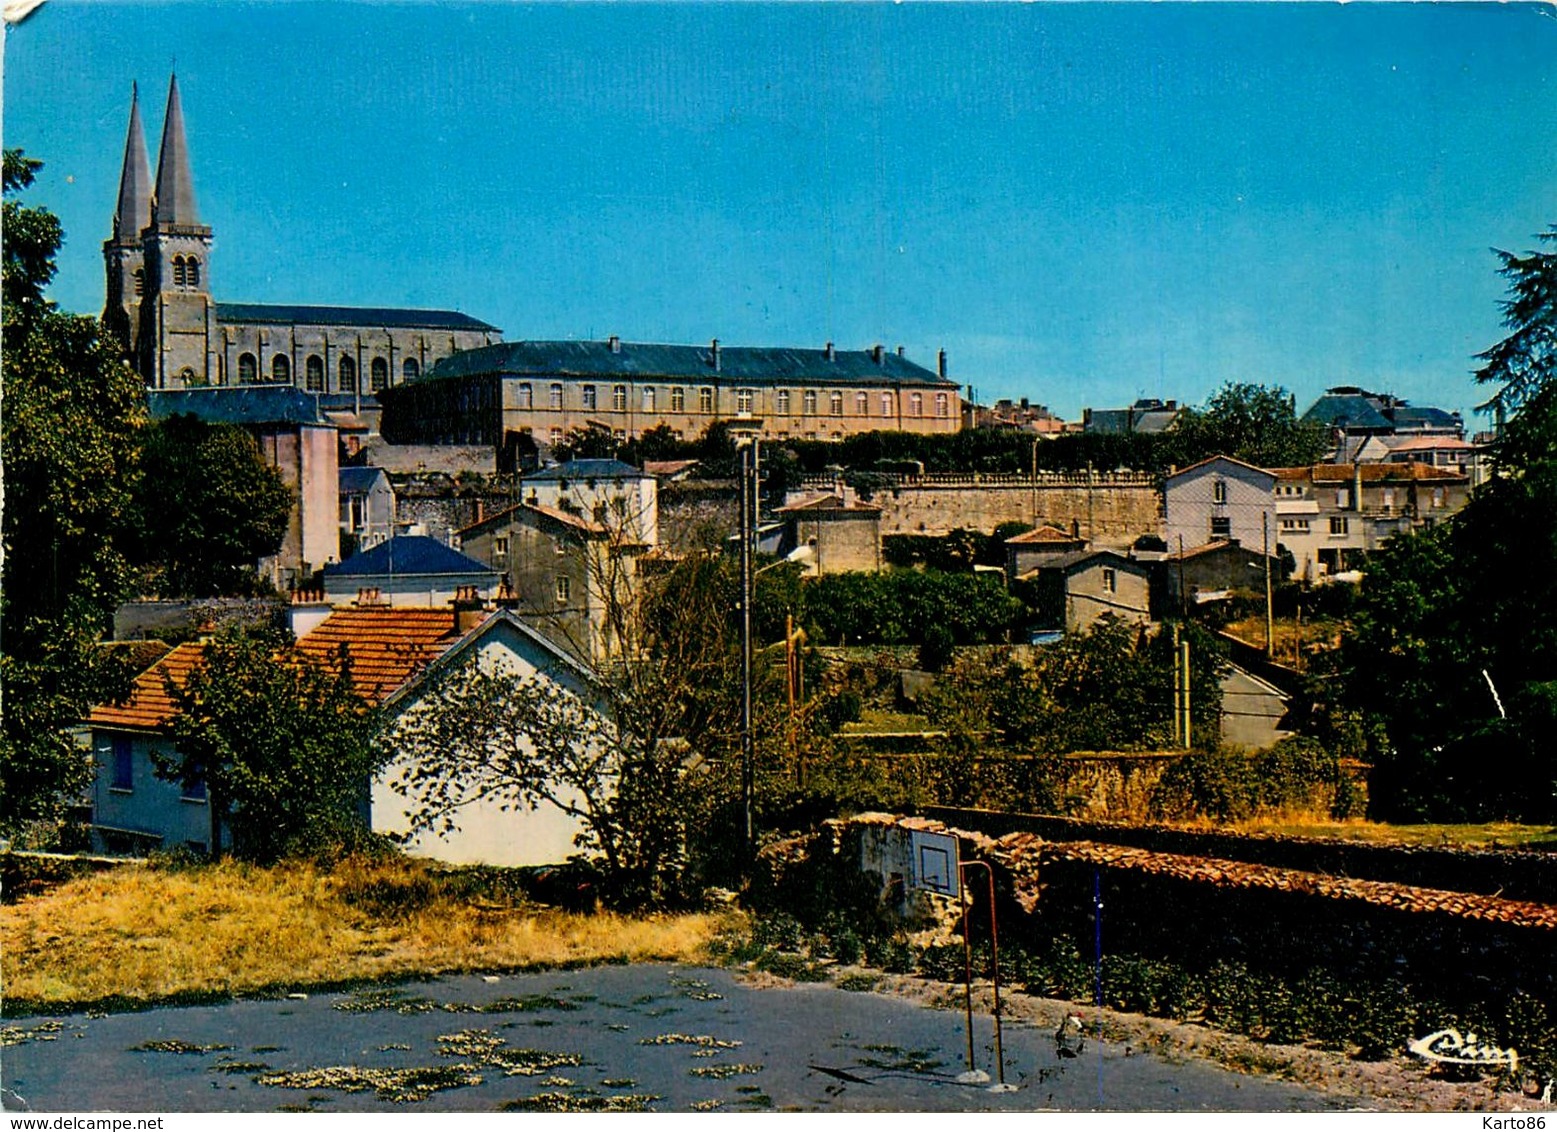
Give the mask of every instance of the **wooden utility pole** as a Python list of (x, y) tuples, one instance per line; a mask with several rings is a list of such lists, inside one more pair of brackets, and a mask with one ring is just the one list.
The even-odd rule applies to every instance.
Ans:
[(1175, 622), (1172, 631), (1173, 668), (1173, 715), (1172, 722), (1173, 746), (1177, 748), (1184, 745), (1180, 731), (1182, 723), (1182, 685), (1180, 671), (1180, 626)]
[(1274, 661), (1273, 614), (1272, 585), (1269, 544), (1269, 512), (1262, 513), (1262, 533), (1266, 612), (1266, 651), (1268, 659)]
[(1187, 636), (1181, 641), (1181, 669), (1180, 676), (1181, 680), (1182, 732), (1183, 747), (1187, 750), (1192, 747), (1190, 668), (1190, 644)]

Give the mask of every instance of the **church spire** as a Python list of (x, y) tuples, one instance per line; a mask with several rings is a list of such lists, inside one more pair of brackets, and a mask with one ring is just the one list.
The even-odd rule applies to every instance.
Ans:
[(113, 222), (112, 241), (122, 243), (138, 242), (142, 229), (150, 222), (150, 180), (144, 131), (138, 105), (138, 87), (132, 83), (132, 102), (119, 189), (117, 208)]
[(153, 203), (153, 220), (160, 225), (199, 226), (189, 162), (177, 80), (175, 74), (171, 79), (159, 156), (155, 196)]

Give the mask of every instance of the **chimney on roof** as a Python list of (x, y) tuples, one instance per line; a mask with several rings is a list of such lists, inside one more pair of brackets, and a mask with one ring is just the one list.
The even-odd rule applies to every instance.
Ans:
[(502, 577), (496, 594), (495, 603), (497, 608), (515, 610), (519, 607), (520, 601), (517, 591), (513, 588), (510, 576), (506, 572)]
[(358, 590), (357, 598), (354, 605), (360, 608), (370, 608), (383, 607), (387, 605), (382, 599), (381, 590), (377, 587), (363, 587)]
[(882, 364), (883, 358), (883, 346), (879, 343), (874, 345), (871, 351), (874, 363), (878, 366)]
[(719, 339), (715, 338), (711, 344), (711, 364), (714, 371), (719, 372), (721, 368), (720, 345)]
[(829, 341), (825, 344), (824, 353), (825, 359), (830, 362), (835, 361), (835, 348), (833, 342)]
[(484, 620), (485, 604), (477, 586), (458, 586), (451, 604), (454, 618), (454, 631), (456, 635), (463, 636), (473, 630)]
[(288, 610), (288, 625), (294, 637), (300, 639), (309, 633), (326, 619), (332, 611), (332, 607), (326, 599), (323, 590), (298, 589), (291, 592), (291, 600)]
[(941, 379), (946, 379), (948, 370), (947, 367), (947, 353), (945, 349), (941, 348), (938, 353), (938, 374)]
[(615, 335), (611, 335), (608, 340), (610, 351), (613, 354), (621, 354), (621, 340), (619, 336)]
[(905, 350), (904, 346), (900, 344), (896, 349), (896, 353), (898, 357), (905, 357)]

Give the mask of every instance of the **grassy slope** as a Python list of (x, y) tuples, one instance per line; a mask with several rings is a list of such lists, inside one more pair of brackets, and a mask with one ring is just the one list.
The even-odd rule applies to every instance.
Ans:
[(587, 915), (453, 896), (433, 871), (413, 861), (381, 864), (347, 862), (328, 872), (303, 863), (267, 869), (230, 863), (175, 871), (131, 865), (78, 880), (0, 910), (0, 967), (8, 1015), (42, 1008), (219, 996), (245, 991), (278, 990), (414, 974), (643, 960), (697, 960), (727, 917), (702, 914), (632, 918), (603, 913)]

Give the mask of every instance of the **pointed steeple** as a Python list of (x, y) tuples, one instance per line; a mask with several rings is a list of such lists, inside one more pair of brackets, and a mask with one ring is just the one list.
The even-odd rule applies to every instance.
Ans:
[(170, 81), (169, 93), (160, 149), (152, 219), (159, 225), (199, 226), (177, 81), (175, 74)]
[(125, 243), (138, 242), (142, 229), (150, 222), (150, 179), (144, 131), (138, 105), (138, 87), (132, 83), (132, 102), (116, 211), (113, 222), (112, 241)]

